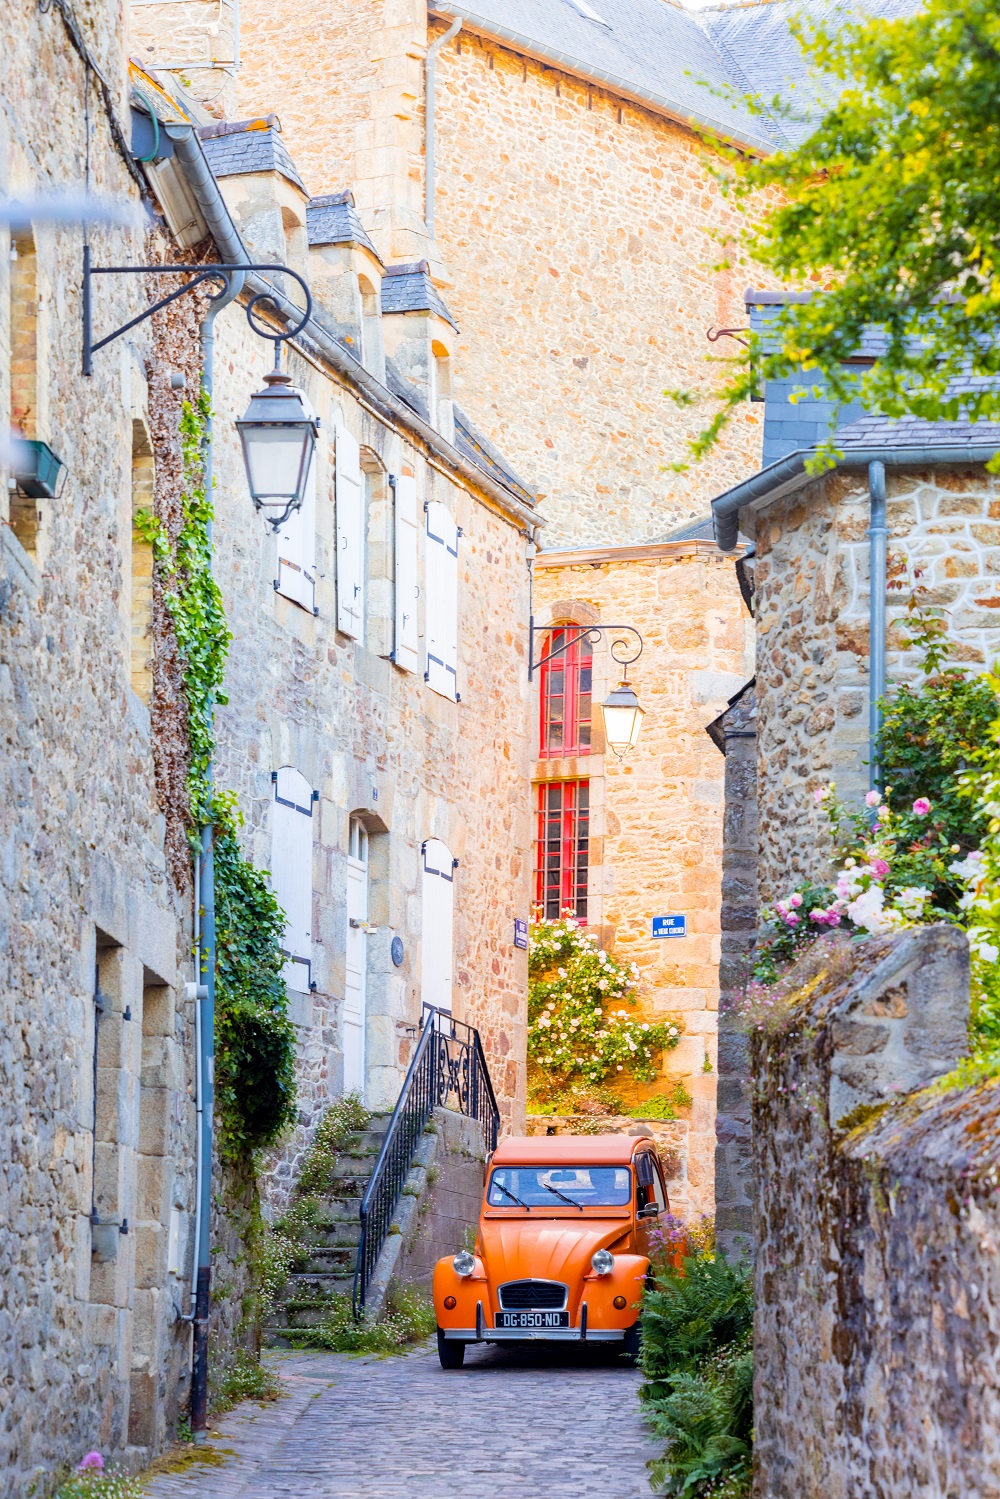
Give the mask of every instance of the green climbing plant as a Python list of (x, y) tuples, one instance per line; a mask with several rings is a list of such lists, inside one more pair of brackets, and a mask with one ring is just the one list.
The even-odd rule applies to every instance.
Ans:
[(263, 873), (243, 857), (238, 839), (242, 820), (234, 793), (213, 791), (209, 773), (214, 751), (213, 711), (228, 701), (223, 686), (231, 635), (211, 565), (212, 501), (205, 484), (203, 447), (210, 406), (204, 391), (194, 402), (184, 402), (180, 424), (182, 463), (181, 525), (172, 539), (161, 519), (145, 510), (136, 515), (135, 530), (152, 548), (181, 661), (190, 754), (186, 781), (192, 850), (199, 846), (201, 827), (213, 826), (216, 912), (216, 1097), (222, 1152), (231, 1159), (273, 1142), (295, 1115), (294, 1039), (282, 977), (284, 916)]

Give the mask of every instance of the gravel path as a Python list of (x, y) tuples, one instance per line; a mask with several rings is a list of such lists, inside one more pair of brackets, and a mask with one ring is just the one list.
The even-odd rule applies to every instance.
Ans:
[(217, 1423), (212, 1445), (232, 1452), (222, 1467), (195, 1465), (184, 1475), (157, 1477), (147, 1486), (148, 1499), (447, 1499), (647, 1499), (651, 1492), (644, 1464), (655, 1452), (640, 1421), (637, 1398), (639, 1377), (613, 1353), (599, 1349), (501, 1349), (487, 1345), (469, 1349), (462, 1371), (441, 1371), (435, 1351), (423, 1348), (403, 1357), (364, 1360), (333, 1354), (274, 1353), (268, 1358), (288, 1385), (289, 1396), (267, 1407), (245, 1404)]

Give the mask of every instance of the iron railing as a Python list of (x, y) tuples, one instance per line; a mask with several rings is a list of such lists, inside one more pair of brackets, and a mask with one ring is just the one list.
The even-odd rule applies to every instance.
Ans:
[(496, 1148), (499, 1122), (499, 1111), (478, 1030), (439, 1010), (425, 1004), (418, 1043), (360, 1207), (361, 1230), (353, 1290), (354, 1317), (361, 1317), (365, 1305), (367, 1290), (386, 1239), (422, 1134), (434, 1108), (447, 1105), (480, 1123), (487, 1152)]

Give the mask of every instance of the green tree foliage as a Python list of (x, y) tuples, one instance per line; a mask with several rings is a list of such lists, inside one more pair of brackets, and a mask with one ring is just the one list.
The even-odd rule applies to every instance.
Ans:
[(641, 1393), (651, 1427), (666, 1447), (663, 1459), (651, 1465), (653, 1480), (669, 1494), (695, 1496), (728, 1494), (734, 1499), (749, 1492), (753, 1420), (752, 1287), (745, 1267), (733, 1265), (712, 1250), (690, 1245), (679, 1270), (668, 1255), (658, 1257), (654, 1289), (647, 1291), (643, 1304), (641, 1365), (645, 1380)]
[[(926, 419), (1000, 419), (1000, 385), (954, 383), (959, 376), (995, 377), (1000, 371), (1000, 340), (996, 339), (1000, 296), (1000, 12), (994, 0), (928, 0), (915, 16), (846, 21), (840, 11), (829, 27), (799, 23), (795, 30), (814, 68), (838, 80), (839, 98), (798, 146), (755, 161), (730, 152), (726, 187), (751, 207), (751, 225), (741, 243), (746, 255), (786, 287), (823, 294), (781, 309), (731, 366), (716, 416), (692, 447), (696, 458), (709, 449), (735, 410), (763, 379), (803, 375), (803, 389), (820, 377), (835, 398), (898, 417), (909, 412)], [(846, 364), (872, 327), (886, 334), (885, 353), (863, 372)], [(787, 110), (795, 101), (749, 101), (758, 112)]]

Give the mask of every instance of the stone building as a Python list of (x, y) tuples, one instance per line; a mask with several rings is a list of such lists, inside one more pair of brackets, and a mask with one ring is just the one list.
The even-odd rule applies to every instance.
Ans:
[[(0, 1142), (0, 1494), (48, 1493), (59, 1465), (97, 1446), (107, 1451), (157, 1448), (186, 1391), (189, 1329), (177, 1319), (187, 1306), (194, 1119), (185, 1059), (191, 1040), (189, 893), (171, 877), (144, 653), (132, 650), (151, 618), (148, 559), (133, 544), (132, 509), (149, 500), (152, 449), (151, 328), (138, 328), (85, 378), (81, 373), (81, 224), (43, 199), (83, 188), (135, 211), (139, 228), (90, 224), (94, 254), (108, 261), (141, 262), (145, 254), (140, 173), (128, 150), (125, 65), (115, 4), (91, 4), (82, 30), (61, 9), (22, 2), (0, 16), (0, 201), (26, 205), (0, 232), (0, 719)], [(102, 287), (99, 316), (111, 326), (135, 315), (147, 299), (137, 277)]]

